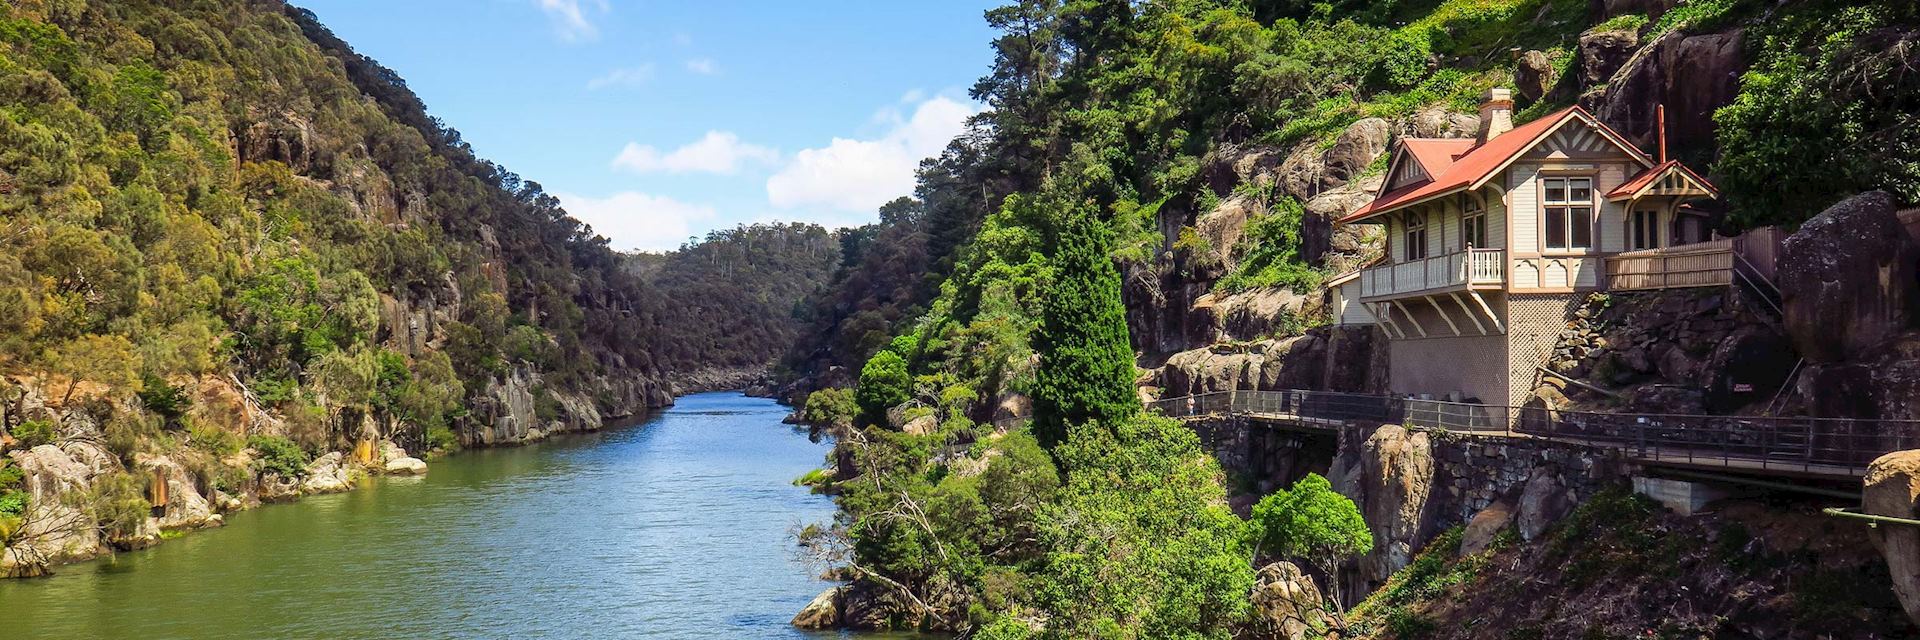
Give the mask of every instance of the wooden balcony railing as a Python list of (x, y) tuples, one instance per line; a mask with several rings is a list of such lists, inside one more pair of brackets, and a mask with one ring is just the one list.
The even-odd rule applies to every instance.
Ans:
[(1505, 283), (1506, 269), (1505, 251), (1500, 249), (1472, 249), (1428, 258), (1374, 267), (1361, 273), (1362, 298), (1376, 298), (1468, 287), (1474, 285), (1501, 285)]

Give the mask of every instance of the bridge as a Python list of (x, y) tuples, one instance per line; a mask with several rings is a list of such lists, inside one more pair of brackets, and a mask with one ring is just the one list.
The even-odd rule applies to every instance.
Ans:
[(1158, 400), (1148, 405), (1163, 415), (1185, 419), (1236, 418), (1288, 428), (1332, 431), (1348, 425), (1395, 424), (1436, 431), (1494, 437), (1547, 439), (1618, 450), (1629, 460), (1645, 465), (1830, 479), (1863, 478), (1872, 459), (1893, 451), (1920, 448), (1920, 421), (1792, 417), (1609, 413), (1498, 406), (1428, 400), (1381, 395), (1299, 390), (1265, 391), (1242, 390), (1205, 393)]

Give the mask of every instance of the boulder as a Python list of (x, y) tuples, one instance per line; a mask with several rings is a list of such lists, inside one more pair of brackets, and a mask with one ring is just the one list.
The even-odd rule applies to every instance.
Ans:
[(1580, 101), (1594, 115), (1644, 149), (1652, 149), (1656, 142), (1656, 105), (1666, 105), (1670, 144), (1677, 149), (1710, 149), (1715, 145), (1713, 111), (1730, 102), (1739, 90), (1739, 77), (1746, 69), (1743, 32), (1737, 29), (1728, 32), (1691, 35), (1677, 29), (1648, 44), (1630, 57), (1604, 87), (1584, 94)]
[(1334, 145), (1327, 151), (1324, 163), (1323, 186), (1334, 187), (1346, 184), (1351, 178), (1361, 173), (1377, 159), (1387, 151), (1392, 133), (1392, 125), (1382, 118), (1374, 117), (1360, 120), (1347, 127), (1336, 139)]
[(1491, 504), (1474, 515), (1463, 530), (1460, 547), (1460, 555), (1464, 557), (1478, 554), (1488, 549), (1494, 540), (1514, 522), (1514, 506), (1505, 500), (1499, 500)]
[(1573, 506), (1566, 488), (1553, 469), (1546, 467), (1536, 467), (1531, 473), (1521, 495), (1518, 506), (1518, 527), (1522, 539), (1530, 541), (1537, 539), (1552, 525), (1571, 512)]
[(136, 453), (134, 467), (141, 473), (165, 482), (167, 502), (159, 517), (151, 519), (151, 525), (157, 530), (168, 530), (214, 526), (210, 521), (215, 516), (213, 505), (200, 493), (194, 475), (168, 456)]
[(929, 435), (938, 430), (939, 422), (936, 416), (930, 414), (920, 416), (910, 420), (901, 426), (901, 431), (911, 435)]
[(1462, 138), (1475, 136), (1479, 127), (1479, 119), (1477, 115), (1457, 113), (1441, 108), (1431, 108), (1416, 112), (1401, 123), (1396, 132), (1402, 137), (1425, 138)]
[(411, 457), (401, 457), (385, 462), (384, 471), (391, 475), (423, 475), (427, 473), (428, 465), (424, 461)]
[(1636, 31), (1592, 31), (1580, 36), (1578, 43), (1580, 77), (1580, 90), (1584, 92), (1589, 88), (1606, 85), (1625, 64), (1639, 47), (1639, 37)]
[(1029, 397), (1023, 394), (1012, 392), (1004, 392), (994, 405), (994, 412), (991, 419), (994, 423), (999, 424), (1026, 418), (1032, 415), (1032, 402)]
[(335, 450), (310, 462), (306, 470), (306, 479), (300, 485), (300, 491), (306, 495), (345, 492), (354, 487), (348, 466), (345, 462), (345, 455)]
[[(1909, 450), (1886, 454), (1872, 463), (1863, 482), (1862, 506), (1864, 513), (1899, 518), (1920, 519), (1920, 450)], [(1869, 536), (1888, 562), (1894, 590), (1909, 617), (1920, 624), (1920, 527), (1888, 525), (1869, 528)]]
[(1920, 252), (1899, 222), (1892, 195), (1874, 190), (1842, 201), (1806, 222), (1783, 243), (1777, 268), (1787, 332), (1800, 354), (1812, 362), (1825, 363), (1862, 359), (1876, 346), (1913, 325), (1916, 305), (1920, 305), (1920, 286), (1914, 275)]
[(1433, 487), (1435, 465), (1429, 436), (1423, 432), (1415, 432), (1396, 425), (1386, 425), (1377, 429), (1364, 443), (1361, 458), (1362, 473), (1359, 479), (1364, 497), (1363, 513), (1376, 541), (1371, 574), (1374, 579), (1384, 579), (1411, 563), (1414, 554), (1425, 540), (1429, 528), (1428, 499)]
[(841, 604), (843, 587), (836, 586), (825, 590), (814, 598), (793, 617), (790, 624), (801, 629), (822, 630), (837, 628), (841, 622)]
[(1707, 376), (1706, 406), (1715, 413), (1730, 413), (1754, 403), (1770, 401), (1786, 382), (1786, 377), (1799, 359), (1791, 344), (1784, 336), (1762, 327), (1749, 325), (1736, 330), (1717, 345), (1705, 364), (1704, 372)]
[[(71, 502), (70, 498), (91, 489), (94, 477), (107, 469), (94, 466), (92, 456), (83, 450), (96, 445), (68, 442), (62, 446), (42, 445), (10, 454), (13, 462), (23, 473), (23, 489), (29, 496), (29, 509), (22, 527), (21, 539), (26, 541), (0, 555), (0, 576), (19, 577), (43, 575), (49, 564), (92, 557), (105, 550), (105, 543), (91, 517)], [(78, 457), (70, 449), (82, 452)]]
[(1293, 563), (1282, 561), (1265, 566), (1258, 571), (1255, 586), (1251, 598), (1257, 622), (1255, 638), (1275, 640), (1302, 640), (1321, 637), (1317, 634), (1338, 627), (1335, 617), (1328, 611), (1327, 600), (1308, 575)]
[(1514, 75), (1515, 88), (1519, 94), (1529, 100), (1540, 100), (1552, 90), (1557, 80), (1557, 72), (1547, 54), (1538, 50), (1528, 50), (1517, 57)]

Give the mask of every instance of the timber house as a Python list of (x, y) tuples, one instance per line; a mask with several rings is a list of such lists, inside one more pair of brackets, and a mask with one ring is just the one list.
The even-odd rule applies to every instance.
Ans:
[(1384, 225), (1386, 254), (1369, 266), (1331, 281), (1339, 322), (1377, 324), (1390, 337), (1390, 388), (1393, 393), (1518, 407), (1531, 392), (1535, 376), (1577, 305), (1591, 292), (1609, 289), (1609, 262), (1620, 256), (1709, 241), (1707, 218), (1685, 206), (1690, 201), (1718, 196), (1712, 184), (1680, 163), (1648, 154), (1577, 106), (1513, 127), (1511, 92), (1496, 87), (1485, 94), (1478, 135), (1473, 138), (1400, 140), (1393, 149), (1382, 192), (1371, 202), (1336, 223)]

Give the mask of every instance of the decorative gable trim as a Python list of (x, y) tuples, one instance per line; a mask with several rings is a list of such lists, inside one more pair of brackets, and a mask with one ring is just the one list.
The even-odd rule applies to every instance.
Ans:
[[(1569, 128), (1569, 123), (1578, 121), (1586, 132), (1598, 136), (1610, 146), (1623, 152), (1644, 168), (1654, 166), (1653, 160), (1624, 138), (1580, 108), (1575, 106), (1570, 113), (1519, 151), (1506, 158), (1494, 169), (1470, 185), (1470, 189), (1478, 189), (1500, 176), (1516, 161), (1530, 154), (1544, 143), (1554, 139)], [(1582, 145), (1594, 144), (1588, 135), (1580, 135), (1577, 128), (1572, 136), (1558, 138), (1570, 144), (1576, 142)]]

